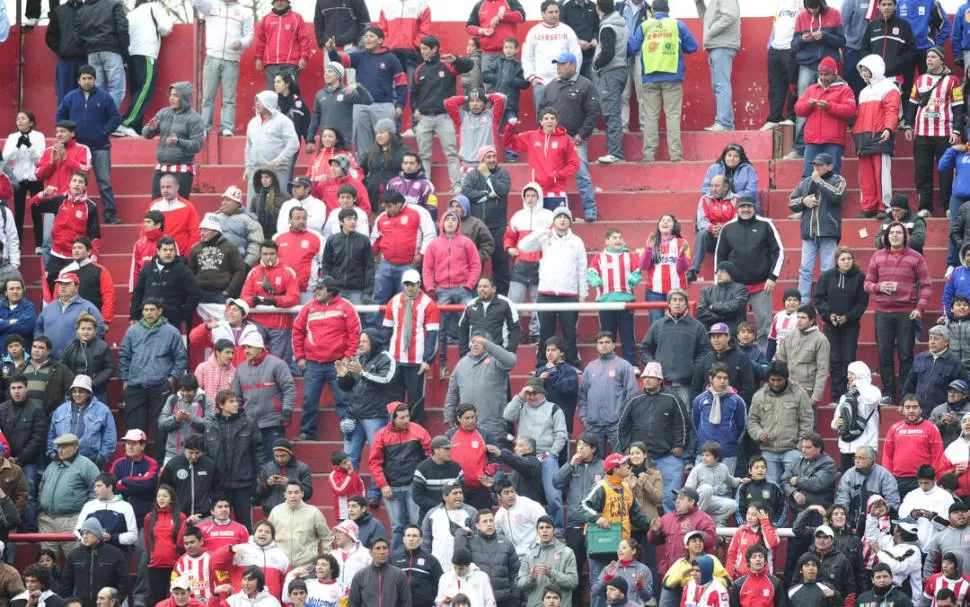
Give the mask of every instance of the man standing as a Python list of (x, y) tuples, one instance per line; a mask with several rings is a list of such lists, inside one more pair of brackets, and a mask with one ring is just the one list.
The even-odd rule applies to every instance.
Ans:
[(410, 606), (415, 607), (434, 607), (440, 579), (442, 575), (442, 567), (436, 558), (432, 556), (431, 552), (423, 547), (423, 538), (421, 528), (417, 525), (408, 525), (405, 529), (403, 540), (403, 546), (393, 552), (391, 560), (392, 564), (400, 569), (407, 575), (410, 592)]
[(254, 53), (256, 57), (255, 64), (256, 71), (266, 71), (266, 88), (272, 90), (275, 76), (285, 71), (289, 71), (297, 82), (299, 72), (306, 68), (311, 53), (310, 38), (303, 16), (293, 11), (289, 0), (273, 0), (272, 9), (255, 27), (255, 38)]
[(75, 273), (66, 273), (57, 277), (55, 281), (57, 285), (58, 296), (56, 300), (45, 307), (37, 317), (35, 324), (34, 335), (38, 337), (46, 337), (50, 339), (52, 344), (52, 355), (58, 358), (67, 346), (76, 336), (76, 320), (81, 313), (91, 314), (97, 321), (97, 331), (102, 337), (104, 333), (104, 321), (99, 310), (94, 304), (80, 296), (77, 291), (81, 280)]
[(509, 37), (516, 37), (517, 25), (525, 21), (526, 16), (519, 0), (479, 0), (472, 9), (466, 24), (466, 32), (473, 37), (478, 37), (483, 52), (482, 61), (482, 72), (487, 71), (487, 66), (501, 57), (504, 43)]
[(541, 516), (536, 525), (536, 542), (523, 557), (515, 582), (517, 589), (525, 594), (525, 607), (538, 607), (544, 604), (543, 598), (547, 585), (553, 584), (559, 587), (562, 593), (561, 607), (571, 607), (572, 590), (578, 585), (578, 569), (575, 555), (571, 549), (555, 536), (553, 521), (549, 516)]
[(921, 319), (932, 295), (932, 285), (924, 257), (908, 247), (908, 235), (905, 225), (894, 221), (888, 228), (884, 237), (884, 247), (873, 254), (867, 269), (864, 285), (865, 291), (875, 296), (875, 329), (884, 404), (894, 403), (897, 396), (897, 376), (894, 371), (894, 358), (898, 352), (900, 367), (898, 377), (908, 378), (913, 362), (913, 350), (915, 339), (915, 322)]
[(290, 268), (295, 272), (301, 303), (308, 303), (312, 298), (315, 283), (322, 276), (321, 272), (325, 241), (318, 232), (308, 229), (308, 210), (300, 206), (291, 206), (288, 213), (288, 230), (279, 232), (272, 238), (276, 244), (280, 265)]
[(468, 302), (459, 321), (458, 339), (459, 355), (466, 356), (471, 344), (471, 335), (477, 332), (483, 332), (488, 339), (511, 352), (515, 352), (521, 337), (521, 322), (515, 306), (508, 297), (499, 294), (495, 278), (483, 276), (478, 279), (476, 287), (477, 297)]
[(598, 453), (606, 453), (608, 444), (612, 453), (619, 453), (618, 424), (622, 409), (629, 399), (637, 395), (637, 369), (624, 359), (615, 354), (615, 342), (612, 333), (601, 331), (596, 337), (597, 359), (589, 363), (583, 371), (579, 386), (578, 412), (585, 431), (596, 436)]
[[(593, 488), (604, 476), (604, 462), (598, 450), (598, 438), (585, 432), (577, 438), (575, 452), (570, 460), (562, 465), (552, 481), (559, 490), (565, 489), (566, 513), (565, 543), (574, 551), (579, 564), (587, 559), (585, 537), (588, 513), (584, 509), (583, 503)], [(580, 580), (577, 592), (582, 592), (583, 580)], [(590, 587), (597, 582), (593, 580)]]
[(724, 323), (717, 323), (712, 325), (708, 333), (712, 350), (695, 363), (690, 393), (691, 403), (708, 385), (708, 373), (712, 365), (716, 363), (724, 363), (728, 368), (730, 384), (746, 404), (751, 404), (756, 385), (754, 379), (753, 367), (747, 354), (741, 350), (731, 336), (729, 327)]
[(153, 178), (152, 197), (160, 196), (159, 181), (163, 175), (170, 174), (175, 176), (179, 184), (179, 195), (186, 199), (190, 197), (195, 173), (195, 158), (204, 145), (205, 133), (203, 121), (192, 105), (193, 93), (191, 82), (175, 82), (168, 89), (169, 106), (159, 111), (145, 126), (140, 134), (149, 140), (158, 135), (159, 139), (156, 149), (157, 162)]
[[(96, 72), (96, 82), (98, 87), (106, 92), (114, 102), (115, 108), (119, 108), (125, 96), (126, 82), (124, 66), (125, 60), (128, 56), (130, 40), (127, 13), (124, 5), (114, 0), (86, 0), (83, 6), (78, 10), (75, 25), (75, 33), (82, 41), (87, 54), (87, 62)], [(117, 128), (117, 124), (104, 131), (105, 138)]]
[(9, 398), (0, 405), (0, 431), (10, 443), (9, 451), (6, 455), (16, 464), (22, 468), (28, 483), (29, 498), (25, 514), (25, 528), (36, 528), (37, 506), (38, 468), (44, 454), (47, 429), (47, 418), (44, 410), (39, 402), (28, 398), (27, 379), (21, 375), (16, 375), (8, 381)]
[[(449, 452), (450, 459), (461, 466), (466, 503), (478, 509), (489, 508), (491, 504), (490, 490), (486, 485), (487, 480), (486, 469), (488, 465), (487, 454), (487, 444), (494, 444), (487, 432), (477, 427), (477, 412), (474, 405), (466, 403), (460, 405), (456, 410), (457, 424), (445, 434), (451, 445)], [(430, 463), (425, 462), (425, 466), (432, 467)]]
[(761, 543), (750, 545), (743, 556), (748, 567), (748, 572), (738, 577), (730, 589), (731, 597), (731, 605), (738, 607), (751, 607), (772, 605), (779, 607), (786, 604), (786, 595), (780, 580), (769, 572), (769, 553)]
[(576, 174), (576, 181), (582, 202), (585, 221), (594, 223), (597, 218), (597, 209), (593, 185), (589, 170), (587, 142), (600, 117), (600, 100), (595, 87), (589, 79), (579, 74), (575, 55), (565, 51), (551, 61), (556, 65), (557, 78), (546, 85), (544, 93), (544, 107), (550, 107), (558, 113), (559, 123), (573, 139), (580, 162), (579, 170)]
[(439, 492), (441, 496), (437, 505), (427, 512), (422, 523), (423, 546), (440, 562), (445, 573), (452, 571), (452, 556), (458, 554), (456, 547), (456, 537), (471, 535), (473, 523), (477, 515), (477, 510), (465, 504), (461, 482), (457, 482), (444, 486)]
[[(812, 174), (802, 179), (789, 197), (789, 207), (801, 220), (800, 230), (802, 241), (802, 254), (799, 272), (799, 289), (802, 303), (809, 303), (816, 257), (822, 273), (832, 270), (835, 264), (835, 250), (841, 237), (842, 217), (842, 205), (846, 197), (847, 182), (838, 172), (838, 161), (825, 151), (817, 154), (806, 153), (806, 163), (811, 154)], [(845, 127), (838, 132), (844, 138)]]
[(461, 193), (470, 200), (470, 215), (481, 219), (491, 234), (495, 245), (491, 258), (493, 277), (499, 294), (506, 295), (509, 290), (509, 277), (508, 258), (503, 244), (508, 224), (508, 198), (511, 188), (511, 178), (508, 170), (498, 165), (498, 157), (494, 147), (500, 144), (500, 139), (496, 138), (495, 146), (484, 145), (478, 149), (479, 165), (466, 173), (462, 183)]
[[(117, 218), (114, 196), (111, 184), (111, 146), (109, 135), (122, 123), (117, 105), (124, 96), (124, 72), (119, 55), (117, 68), (111, 67), (112, 74), (115, 69), (121, 72), (120, 79), (121, 94), (116, 101), (111, 94), (96, 86), (96, 74), (94, 66), (84, 65), (78, 71), (78, 88), (65, 95), (57, 109), (56, 121), (74, 121), (77, 126), (77, 141), (90, 149), (92, 167), (94, 171), (102, 204), (105, 223), (120, 224), (121, 220)], [(122, 14), (123, 19), (124, 8), (114, 0), (95, 0), (87, 5), (88, 10), (101, 10), (97, 7), (116, 7)], [(79, 10), (78, 25), (81, 18)]]
[[(224, 501), (230, 504), (238, 522), (248, 530), (251, 526), (251, 516), (252, 496), (255, 492), (257, 475), (263, 464), (264, 452), (260, 431), (255, 422), (241, 409), (239, 398), (230, 390), (222, 390), (215, 397), (216, 416), (214, 420), (208, 421), (204, 436), (207, 450), (215, 460), (218, 483), (216, 489), (225, 497), (214, 499), (213, 512), (225, 509), (225, 518), (215, 517), (215, 525), (219, 526), (229, 524), (220, 521), (228, 519), (229, 512)], [(215, 550), (218, 546), (210, 546), (210, 550)]]
[(772, 295), (784, 261), (784, 248), (775, 225), (771, 220), (756, 216), (754, 201), (746, 197), (740, 199), (737, 206), (737, 219), (727, 223), (722, 230), (715, 249), (716, 264), (726, 260), (732, 261), (739, 270), (735, 280), (748, 288), (750, 306), (756, 320), (758, 344), (763, 351), (766, 347), (769, 329), (773, 315), (772, 304)]
[(620, 109), (628, 71), (628, 46), (627, 41), (629, 34), (626, 21), (616, 9), (613, 0), (596, 1), (596, 11), (599, 18), (598, 38), (593, 43), (595, 50), (593, 61), (590, 62), (597, 75), (597, 90), (601, 101), (604, 120), (606, 124), (607, 146), (607, 155), (599, 157), (598, 162), (606, 164), (624, 160), (624, 154), (622, 145), (623, 127)]
[(855, 96), (847, 83), (838, 76), (838, 65), (835, 59), (827, 56), (817, 65), (818, 81), (808, 86), (795, 105), (796, 114), (804, 121), (804, 137), (806, 145), (804, 155), (804, 166), (803, 177), (809, 177), (816, 155), (823, 152), (832, 157), (836, 175), (840, 173), (845, 138), (844, 134), (849, 121), (856, 115)]
[[(768, 101), (769, 111), (768, 118), (761, 130), (771, 130), (780, 125), (793, 126), (795, 117), (794, 106), (797, 91), (790, 91), (791, 73), (794, 65), (794, 55), (791, 49), (791, 45), (797, 14), (804, 4), (798, 0), (775, 0), (775, 12), (772, 29), (768, 43), (768, 60), (767, 64), (768, 86)], [(845, 13), (849, 7), (843, 7)]]
[(907, 394), (915, 394), (923, 406), (923, 417), (930, 417), (930, 413), (937, 404), (947, 400), (947, 390), (951, 383), (958, 380), (970, 381), (970, 377), (959, 356), (950, 349), (950, 333), (946, 327), (936, 325), (929, 329), (928, 350), (917, 355), (903, 386), (903, 392)]
[(334, 36), (336, 46), (341, 49), (349, 51), (355, 49), (358, 42), (371, 21), (367, 5), (364, 0), (316, 0), (313, 16), (314, 32), (318, 48), (323, 49), (330, 38)]
[[(78, 126), (75, 120), (58, 120), (55, 126), (54, 137), (55, 143), (44, 150), (35, 170), (35, 180), (45, 184), (44, 196), (51, 196), (66, 193), (69, 188), (72, 177), (78, 171), (85, 173), (90, 170), (92, 162), (91, 151), (88, 146), (78, 143), (76, 139)], [(36, 225), (41, 224), (39, 209), (34, 208), (31, 214)], [(35, 243), (38, 248), (43, 244), (43, 232), (35, 232)], [(75, 73), (71, 79), (71, 88), (75, 87), (78, 79)]]
[[(312, 279), (308, 286), (314, 290), (321, 276), (327, 276), (332, 278), (345, 299), (355, 304), (363, 304), (364, 298), (374, 292), (374, 256), (368, 236), (357, 232), (358, 217), (356, 211), (350, 207), (338, 211), (340, 231), (326, 239), (323, 245), (320, 266), (321, 274), (311, 274)], [(296, 225), (303, 223), (297, 209)], [(295, 228), (291, 227), (291, 235)], [(303, 247), (301, 238), (300, 247)], [(313, 247), (311, 243), (307, 248)]]
[(82, 524), (80, 544), (67, 556), (66, 560), (62, 585), (66, 592), (79, 598), (83, 607), (95, 607), (99, 603), (104, 604), (100, 594), (104, 588), (113, 589), (118, 595), (127, 597), (129, 585), (129, 564), (122, 550), (103, 541), (103, 530), (101, 525), (95, 518), (90, 518)]
[[(457, 423), (457, 408), (464, 403), (475, 403), (480, 426), (491, 436), (499, 440), (508, 433), (503, 413), (507, 404), (506, 387), (509, 381), (511, 370), (515, 367), (517, 360), (516, 353), (508, 351), (488, 339), (483, 332), (479, 331), (472, 334), (470, 351), (458, 362), (450, 376), (444, 411), (445, 424), (453, 425)], [(508, 445), (507, 440), (498, 443)]]
[(408, 577), (402, 570), (389, 563), (390, 550), (388, 540), (382, 537), (374, 539), (370, 544), (371, 565), (354, 576), (349, 592), (348, 607), (365, 607), (378, 605), (406, 607), (411, 604), (411, 597)]
[(193, 4), (206, 19), (206, 45), (203, 72), (203, 88), (202, 117), (206, 133), (213, 131), (213, 117), (215, 98), (220, 82), (222, 86), (222, 99), (219, 134), (224, 137), (232, 136), (235, 128), (236, 94), (239, 77), (239, 60), (245, 49), (252, 44), (254, 37), (254, 12), (236, 2), (221, 0), (193, 0)]
[(904, 399), (902, 405), (902, 419), (891, 426), (885, 437), (882, 450), (882, 466), (890, 472), (896, 480), (900, 497), (905, 498), (908, 493), (917, 487), (917, 473), (920, 466), (927, 462), (937, 462), (942, 455), (944, 446), (938, 429), (933, 423), (923, 417), (923, 409), (919, 400), (915, 395), (909, 394)]
[(436, 302), (421, 290), (421, 275), (417, 269), (409, 269), (402, 276), (403, 291), (391, 297), (385, 309), (383, 321), (384, 333), (391, 332), (389, 354), (396, 362), (399, 370), (394, 380), (398, 385), (399, 392), (406, 400), (411, 416), (418, 421), (424, 417), (424, 397), (427, 377), (438, 345), (438, 335), (440, 327), (440, 316)]
[(345, 363), (357, 353), (361, 327), (360, 320), (352, 304), (340, 296), (340, 291), (332, 277), (327, 276), (317, 283), (313, 302), (304, 305), (293, 324), (293, 348), (297, 366), (304, 372), (304, 395), (299, 440), (315, 440), (320, 398), (324, 383), (329, 384), (334, 395), (336, 411), (341, 421), (345, 417), (347, 408), (346, 395), (337, 385), (337, 373), (334, 363), (339, 360)]
[(571, 28), (576, 35), (582, 54), (582, 66), (581, 73), (586, 78), (592, 80), (594, 67), (593, 65), (594, 53), (599, 53), (598, 34), (601, 16), (597, 11), (597, 4), (595, 0), (567, 0), (561, 4), (560, 11), (562, 23)]
[[(177, 246), (177, 254), (185, 256), (189, 253), (194, 245), (199, 242), (200, 234), (198, 213), (193, 203), (179, 193), (179, 179), (174, 175), (168, 174), (159, 177), (159, 196), (151, 202), (146, 212), (158, 211), (163, 214), (164, 224), (163, 234), (174, 239)], [(237, 195), (241, 203), (241, 192), (235, 186), (231, 186), (222, 197)]]
[(497, 607), (510, 607), (516, 603), (515, 578), (520, 567), (519, 558), (510, 539), (496, 532), (495, 515), (490, 509), (481, 509), (476, 513), (475, 526), (475, 533), (469, 536), (460, 533), (455, 539), (455, 550), (466, 549), (470, 552), (474, 563), (489, 576)]
[(577, 64), (576, 57), (581, 57), (576, 71), (582, 67), (582, 48), (575, 32), (571, 27), (560, 21), (560, 4), (555, 0), (543, 0), (540, 7), (542, 21), (531, 28), (523, 41), (521, 57), (524, 76), (532, 86), (534, 106), (538, 123), (541, 124), (542, 118), (540, 110), (548, 106), (545, 96), (545, 89), (558, 75), (552, 66), (560, 55), (572, 55), (573, 64)]
[(436, 231), (428, 213), (419, 211), (420, 206), (408, 204), (403, 194), (395, 190), (387, 190), (381, 194), (380, 203), (384, 210), (375, 220), (371, 240), (374, 258), (381, 257), (375, 270), (373, 298), (376, 304), (383, 304), (398, 291), (399, 280), (407, 269), (420, 267), (425, 252), (436, 235)]
[[(290, 183), (290, 178), (300, 146), (300, 141), (292, 121), (278, 110), (278, 95), (272, 90), (265, 90), (255, 95), (254, 107), (256, 115), (249, 121), (246, 132), (245, 165), (243, 180), (247, 185), (247, 200), (251, 203), (257, 194), (256, 187), (251, 181), (258, 169), (267, 169), (273, 171), (276, 175), (278, 183), (285, 184)], [(288, 0), (275, 0), (275, 2), (288, 4)], [(302, 17), (295, 15), (302, 21)]]
[[(677, 162), (683, 159), (680, 132), (681, 115), (683, 103), (683, 84), (685, 72), (684, 55), (696, 53), (697, 43), (685, 23), (670, 16), (668, 0), (655, 0), (653, 4), (653, 16), (638, 23), (630, 38), (628, 52), (636, 53), (634, 77), (638, 79), (638, 103), (641, 109), (641, 128), (643, 135), (643, 162), (654, 162), (659, 144), (659, 122), (661, 107), (664, 113), (669, 161)], [(656, 39), (665, 39), (665, 44), (655, 44)]]
[(777, 359), (788, 364), (794, 382), (809, 394), (811, 405), (816, 406), (820, 404), (829, 372), (830, 345), (827, 338), (817, 329), (815, 309), (810, 305), (801, 305), (796, 312), (796, 325), (794, 330), (789, 331), (777, 353)]
[(664, 370), (668, 390), (684, 403), (690, 402), (690, 388), (693, 378), (694, 365), (711, 350), (710, 340), (702, 323), (690, 315), (688, 308), (688, 293), (682, 289), (674, 289), (667, 294), (668, 308), (662, 319), (652, 323), (639, 347), (640, 356), (645, 363), (658, 362)]
[(734, 59), (740, 47), (741, 29), (740, 9), (738, 0), (694, 0), (699, 16), (703, 22), (703, 45), (708, 54), (708, 61), (711, 74), (712, 87), (716, 103), (716, 113), (715, 122), (704, 130), (713, 131), (734, 131), (734, 116), (731, 79)]
[[(419, 520), (424, 522), (427, 513), (437, 506), (442, 503), (442, 497), (447, 497), (446, 489), (456, 484), (460, 487), (463, 483), (463, 469), (459, 463), (452, 461), (451, 452), (453, 446), (446, 436), (436, 436), (431, 442), (431, 456), (420, 463), (415, 470), (411, 493), (412, 500), (416, 503), (419, 509)], [(463, 491), (461, 500), (465, 500)]]
[(307, 464), (296, 459), (292, 444), (285, 438), (278, 438), (272, 444), (272, 457), (268, 458), (259, 473), (259, 480), (258, 491), (263, 511), (267, 517), (275, 507), (287, 501), (285, 492), (290, 481), (297, 481), (303, 490), (302, 498), (306, 500), (312, 498), (313, 490), (311, 472)]
[[(250, 306), (267, 306), (287, 309), (300, 303), (300, 293), (296, 273), (292, 268), (281, 263), (278, 246), (274, 240), (264, 240), (260, 246), (260, 263), (250, 271), (240, 295)], [(292, 330), (293, 316), (289, 313), (253, 313), (251, 320), (265, 327), (269, 336), (268, 348), (271, 354), (285, 361), (293, 361), (292, 350)], [(291, 367), (296, 368), (295, 364), (290, 362)]]
[(72, 246), (72, 257), (74, 261), (66, 266), (60, 273), (65, 274), (72, 273), (80, 279), (78, 286), (78, 297), (89, 302), (100, 311), (106, 328), (114, 320), (116, 298), (114, 281), (107, 268), (92, 259), (93, 245), (92, 240), (85, 236), (79, 236), (74, 239)]
[(240, 345), (245, 349), (246, 362), (237, 365), (232, 387), (233, 392), (240, 396), (249, 417), (260, 428), (267, 461), (272, 455), (272, 449), (277, 439), (282, 438), (285, 430), (292, 420), (297, 391), (295, 383), (286, 362), (267, 352), (263, 338), (258, 332), (251, 332), (243, 338)]
[[(49, 13), (49, 21), (45, 37), (45, 44), (58, 56), (55, 75), (56, 104), (60, 104), (65, 95), (76, 87), (79, 68), (87, 63), (87, 59), (82, 38), (78, 34), (75, 29), (78, 12), (83, 5), (83, 0), (71, 0), (62, 5), (52, 7)], [(28, 26), (31, 19), (31, 12), (28, 7), (27, 16), (29, 20), (24, 24)], [(35, 23), (40, 16), (39, 2), (37, 2), (37, 13)]]
[[(66, 434), (55, 438), (54, 443), (56, 456), (46, 468), (41, 480), (38, 500), (39, 514), (37, 523), (40, 533), (74, 533), (77, 518), (85, 503), (94, 497), (93, 487), (95, 479), (100, 471), (92, 461), (79, 453), (79, 437), (74, 434)], [(74, 541), (62, 543), (46, 542), (41, 544), (41, 548), (66, 553), (75, 545)]]
[(274, 507), (269, 516), (269, 520), (275, 527), (275, 536), (282, 550), (288, 559), (291, 567), (308, 567), (315, 561), (318, 554), (325, 551), (332, 544), (333, 535), (320, 509), (305, 502), (303, 486), (299, 480), (287, 480), (284, 490), (284, 502)]
[(27, 383), (27, 394), (28, 398), (40, 404), (43, 410), (47, 416), (51, 415), (56, 408), (64, 402), (65, 394), (69, 393), (74, 376), (72, 371), (52, 355), (52, 342), (48, 337), (38, 336), (33, 339), (31, 346), (29, 358), (23, 361), (17, 369), (17, 373), (23, 375)]
[(751, 439), (758, 443), (768, 469), (767, 480), (780, 486), (784, 470), (792, 465), (798, 457), (799, 438), (814, 430), (814, 412), (807, 392), (789, 381), (789, 366), (781, 361), (771, 361), (767, 371), (767, 384), (755, 393), (750, 404), (747, 422), (747, 431)]

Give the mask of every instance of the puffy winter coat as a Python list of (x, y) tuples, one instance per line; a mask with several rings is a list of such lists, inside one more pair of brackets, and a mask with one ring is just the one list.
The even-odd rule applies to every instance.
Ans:
[[(804, 130), (805, 143), (813, 144), (829, 144), (844, 145), (845, 133), (849, 120), (855, 116), (856, 110), (855, 94), (846, 82), (837, 77), (829, 86), (823, 86), (819, 81), (809, 86), (795, 104), (796, 115), (806, 119)], [(811, 100), (827, 102), (824, 107), (811, 102)]]
[(256, 423), (247, 416), (245, 410), (230, 416), (218, 415), (212, 420), (207, 422), (204, 436), (208, 453), (215, 459), (217, 474), (219, 481), (217, 488), (221, 490), (255, 488), (257, 473), (262, 467), (264, 455), (261, 433)]
[(529, 155), (529, 165), (534, 180), (540, 185), (547, 196), (562, 195), (566, 190), (568, 178), (576, 174), (580, 168), (579, 159), (573, 139), (562, 126), (558, 126), (550, 135), (540, 129), (517, 134), (513, 125), (507, 125), (503, 134), (504, 145), (515, 152)]
[(464, 548), (471, 552), (473, 562), (483, 571), (489, 575), (496, 603), (501, 603), (510, 599), (517, 594), (514, 587), (514, 578), (520, 567), (520, 562), (514, 546), (510, 540), (501, 534), (494, 533), (490, 536), (485, 536), (477, 532), (470, 536), (459, 534), (455, 541), (455, 549)]
[[(900, 117), (900, 110), (902, 99), (894, 80), (885, 77), (885, 65), (882, 58), (876, 55), (862, 57), (856, 69), (866, 68), (872, 73), (868, 84), (859, 94), (856, 119), (852, 131), (857, 154), (861, 156), (877, 154), (893, 154), (895, 133)], [(885, 142), (878, 141), (887, 129), (891, 137)]]
[(71, 342), (64, 350), (61, 355), (61, 362), (67, 366), (75, 375), (86, 375), (92, 378), (92, 386), (95, 394), (106, 394), (109, 379), (115, 374), (116, 369), (113, 355), (107, 343), (101, 338), (95, 337), (92, 341), (86, 344), (77, 339)]
[(129, 564), (121, 550), (109, 544), (99, 542), (91, 547), (80, 545), (68, 554), (61, 581), (62, 587), (73, 596), (80, 597), (83, 607), (96, 607), (98, 592), (105, 587), (115, 588), (121, 596), (127, 596), (129, 584)]

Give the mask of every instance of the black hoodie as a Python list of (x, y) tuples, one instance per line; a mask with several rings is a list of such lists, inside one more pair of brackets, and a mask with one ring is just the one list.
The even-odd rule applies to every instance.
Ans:
[(142, 268), (131, 296), (130, 311), (130, 320), (140, 320), (143, 300), (150, 298), (159, 298), (163, 303), (164, 315), (169, 322), (181, 331), (183, 323), (190, 321), (202, 296), (202, 292), (196, 277), (179, 255), (170, 263), (162, 263), (157, 256)]
[(373, 328), (367, 328), (362, 331), (370, 338), (371, 348), (369, 354), (357, 354), (356, 359), (361, 363), (362, 371), (359, 376), (349, 372), (344, 376), (338, 378), (338, 386), (348, 394), (348, 417), (359, 422), (366, 419), (374, 419), (387, 420), (386, 405), (397, 398), (396, 373), (396, 361), (387, 353), (387, 346), (380, 332)]
[(865, 275), (854, 263), (847, 273), (843, 273), (836, 267), (823, 273), (816, 282), (813, 293), (813, 301), (819, 316), (826, 323), (832, 326), (831, 315), (846, 316), (846, 324), (852, 325), (858, 324), (868, 305), (869, 297), (864, 288)]

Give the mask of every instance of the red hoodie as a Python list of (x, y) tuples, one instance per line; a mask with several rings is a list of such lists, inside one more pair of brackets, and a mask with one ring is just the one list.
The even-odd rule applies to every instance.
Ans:
[(578, 172), (580, 163), (573, 138), (569, 136), (565, 128), (559, 125), (552, 134), (548, 135), (541, 129), (516, 134), (514, 125), (507, 125), (503, 135), (505, 147), (514, 151), (528, 154), (531, 178), (541, 186), (546, 197), (565, 196), (566, 180)]
[(381, 6), (377, 26), (385, 33), (383, 46), (393, 50), (398, 49), (416, 51), (422, 38), (432, 34), (431, 27), (431, 10), (426, 0), (392, 0)]
[[(426, 251), (422, 266), (422, 282), (426, 291), (459, 287), (463, 286), (469, 290), (473, 290), (481, 273), (481, 264), (476, 246), (473, 241), (461, 233), (461, 220), (456, 213), (447, 212), (439, 220), (440, 235), (433, 240)], [(449, 216), (457, 218), (458, 224), (457, 232), (451, 238), (444, 234), (443, 220)]]
[(186, 517), (184, 513), (178, 511), (179, 523), (179, 531), (175, 530), (171, 507), (164, 509), (159, 509), (146, 515), (144, 522), (144, 538), (146, 550), (150, 556), (149, 568), (173, 568), (178, 560), (183, 543), (182, 530), (184, 530)]
[(164, 234), (162, 230), (158, 229), (146, 232), (138, 239), (133, 247), (132, 259), (129, 280), (129, 292), (132, 292), (137, 282), (140, 273), (143, 267), (153, 259), (157, 252), (157, 242)]
[(51, 253), (65, 259), (71, 259), (73, 242), (76, 237), (86, 236), (93, 241), (92, 258), (96, 260), (100, 252), (100, 226), (96, 205), (88, 199), (86, 192), (76, 196), (68, 192), (62, 195), (44, 198), (42, 192), (29, 200), (28, 207), (36, 205), (44, 212), (55, 214), (52, 236)]
[(272, 11), (263, 18), (255, 27), (255, 34), (254, 55), (266, 65), (274, 65), (285, 64), (296, 65), (301, 60), (308, 60), (311, 54), (310, 37), (303, 17), (294, 11), (288, 10), (283, 15)]
[(88, 172), (91, 168), (91, 153), (88, 146), (78, 143), (72, 139), (65, 144), (65, 158), (60, 161), (53, 161), (53, 146), (45, 149), (35, 171), (36, 180), (43, 183), (48, 187), (54, 187), (57, 193), (62, 193), (68, 188), (72, 174), (77, 171)]
[[(842, 79), (836, 79), (830, 86), (824, 87), (817, 82), (808, 87), (795, 104), (796, 115), (807, 119), (804, 128), (805, 144), (833, 144), (844, 145), (848, 121), (855, 116), (856, 110), (855, 96), (851, 88)], [(810, 103), (811, 99), (828, 102), (826, 107)]]
[(760, 520), (760, 530), (756, 533), (747, 522), (739, 527), (730, 544), (725, 565), (729, 575), (733, 580), (749, 572), (746, 556), (747, 549), (756, 544), (761, 544), (767, 548), (769, 554), (767, 567), (770, 573), (773, 563), (772, 554), (780, 542), (776, 532), (769, 518), (765, 517)]
[(354, 471), (349, 474), (345, 472), (342, 468), (336, 467), (331, 473), (328, 478), (333, 500), (334, 514), (338, 520), (344, 520), (349, 518), (348, 509), (348, 504), (349, 498), (355, 495), (363, 495), (365, 491), (364, 485), (358, 473)]
[[(259, 263), (249, 273), (242, 289), (240, 297), (251, 306), (261, 305), (254, 301), (254, 296), (275, 299), (275, 307), (286, 308), (298, 305), (300, 301), (300, 292), (297, 278), (294, 270), (280, 263), (271, 268), (265, 266)], [(262, 325), (267, 329), (291, 329), (294, 317), (289, 313), (254, 313), (250, 316), (252, 321)]]

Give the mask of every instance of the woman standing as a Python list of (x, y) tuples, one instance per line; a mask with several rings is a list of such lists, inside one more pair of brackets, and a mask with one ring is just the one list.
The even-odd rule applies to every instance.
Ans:
[(144, 529), (145, 551), (150, 555), (149, 566), (149, 604), (154, 605), (168, 597), (172, 570), (181, 553), (183, 544), (182, 533), (186, 516), (177, 509), (175, 491), (171, 486), (163, 484), (159, 486), (156, 496), (155, 504), (151, 512), (145, 516)]
[(832, 398), (836, 401), (847, 391), (847, 373), (849, 362), (856, 360), (856, 356), (861, 318), (867, 308), (869, 298), (864, 288), (865, 273), (861, 271), (855, 263), (854, 254), (851, 249), (843, 247), (836, 252), (836, 267), (822, 274), (815, 285), (813, 295), (813, 302), (818, 314), (825, 321), (824, 329), (830, 344), (830, 366)]
[[(660, 472), (649, 457), (646, 445), (640, 441), (634, 441), (627, 448), (626, 452), (630, 459), (632, 473), (626, 480), (639, 504), (646, 514), (652, 519), (659, 517), (663, 512), (663, 480)], [(657, 569), (656, 554), (656, 546), (646, 541), (646, 530), (634, 530), (630, 535), (640, 543), (639, 554), (640, 559), (653, 573), (653, 587), (657, 593), (660, 587), (660, 577)]]
[(874, 452), (878, 449), (880, 417), (879, 409), (881, 396), (881, 391), (871, 383), (871, 371), (863, 361), (855, 361), (848, 365), (848, 391), (841, 396), (831, 422), (831, 428), (838, 431), (838, 445), (840, 453), (840, 469), (843, 473), (855, 465), (855, 454), (860, 447), (870, 447)]
[(741, 145), (732, 143), (725, 147), (718, 160), (709, 167), (701, 188), (702, 195), (710, 195), (711, 180), (718, 175), (722, 175), (727, 179), (730, 191), (739, 197), (750, 196), (755, 202), (756, 213), (760, 215), (760, 203), (758, 199), (758, 173), (749, 160), (744, 149)]
[(127, 61), (131, 78), (131, 93), (129, 105), (123, 116), (121, 125), (116, 132), (122, 136), (136, 137), (141, 135), (144, 117), (156, 88), (158, 70), (156, 64), (158, 59), (162, 37), (169, 35), (173, 28), (173, 23), (163, 5), (155, 0), (137, 0), (135, 7), (128, 15), (128, 29), (130, 41), (128, 49), (129, 57)]
[[(640, 262), (640, 268), (646, 283), (645, 302), (666, 302), (667, 294), (674, 289), (688, 289), (686, 271), (690, 268), (691, 252), (687, 240), (682, 237), (680, 224), (673, 214), (664, 214), (659, 219), (656, 232), (648, 237)], [(651, 324), (662, 318), (665, 310), (657, 308), (649, 311)]]
[(289, 117), (292, 121), (298, 137), (302, 143), (306, 138), (309, 121), (309, 111), (301, 96), (301, 90), (291, 71), (284, 71), (275, 75), (273, 87), (278, 96), (278, 108), (281, 113)]
[(14, 189), (14, 214), (18, 237), (22, 241), (27, 197), (41, 193), (44, 185), (35, 179), (35, 171), (46, 146), (44, 135), (35, 130), (35, 117), (32, 112), (24, 110), (16, 115), (16, 131), (8, 136), (2, 152), (3, 163), (11, 169)]
[(382, 119), (375, 124), (375, 142), (368, 154), (362, 161), (362, 167), (366, 174), (365, 184), (370, 201), (379, 201), (388, 181), (400, 173), (404, 153), (411, 150), (403, 143), (401, 136), (397, 134), (394, 121), (390, 119)]
[[(621, 539), (617, 549), (617, 560), (611, 562), (605, 567), (597, 580), (592, 583), (591, 597), (604, 596), (606, 586), (609, 581), (616, 578), (622, 578), (627, 582), (628, 590), (626, 597), (628, 606), (642, 607), (645, 602), (653, 599), (653, 575), (650, 568), (638, 560), (641, 550), (641, 545), (636, 539)], [(595, 605), (595, 600), (590, 602)]]

